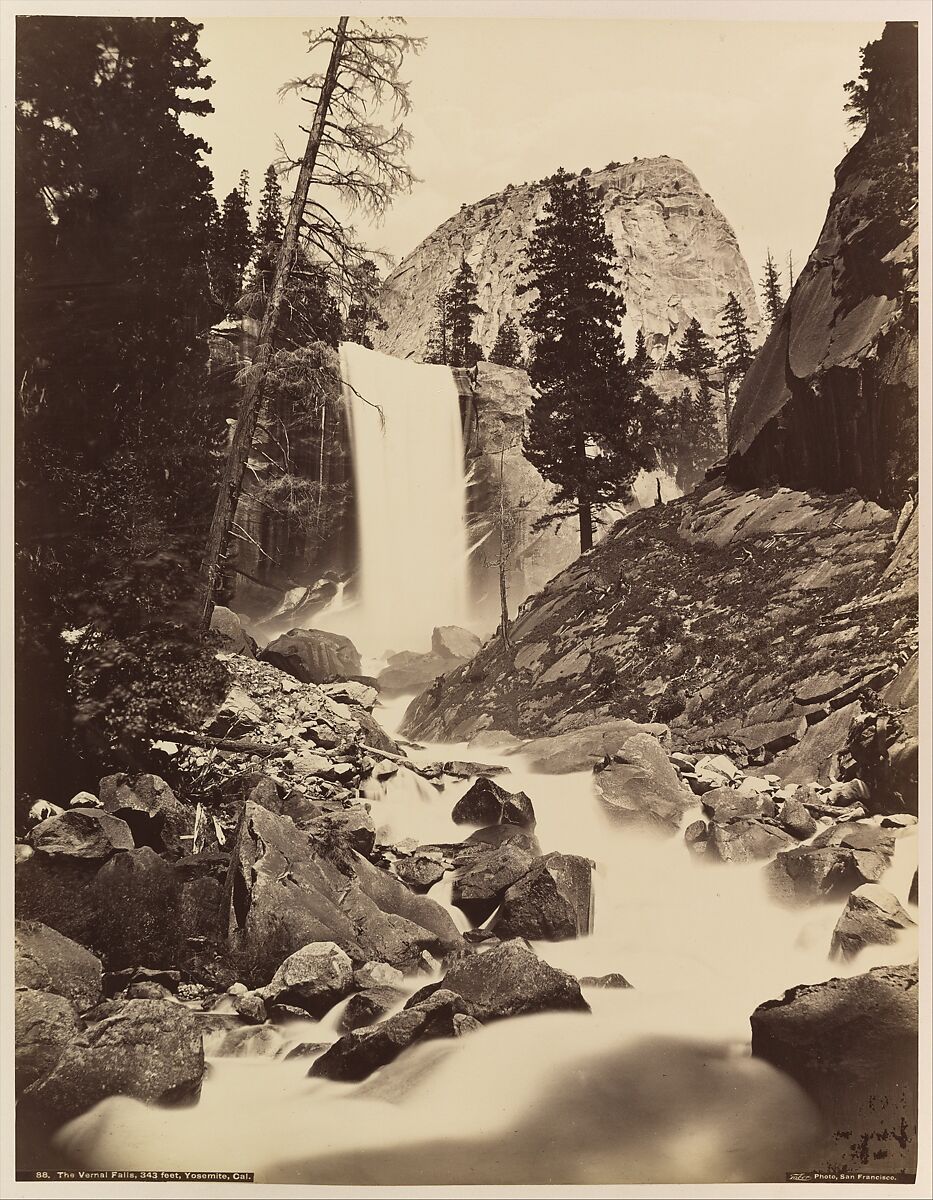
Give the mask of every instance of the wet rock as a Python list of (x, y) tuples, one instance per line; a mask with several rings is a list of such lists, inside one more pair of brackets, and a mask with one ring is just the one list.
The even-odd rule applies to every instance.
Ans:
[(918, 1047), (918, 968), (914, 965), (880, 967), (855, 977), (796, 987), (759, 1006), (751, 1016), (752, 1053), (792, 1076), (819, 1106), (830, 1130), (850, 1130), (860, 1149), (858, 1163), (865, 1164), (882, 1152), (885, 1172), (915, 1169)]
[(432, 653), (419, 653), (406, 651), (391, 656), (387, 661), (387, 667), (378, 675), (378, 684), (381, 691), (388, 693), (410, 691), (423, 688), (441, 676), (455, 670), (469, 660)]
[(818, 830), (817, 822), (802, 802), (792, 797), (783, 804), (779, 818), (781, 826), (792, 836), (799, 839), (811, 838)]
[(662, 740), (669, 738), (669, 728), (665, 725), (656, 723), (646, 724), (625, 720), (617, 720), (530, 741), (521, 748), (530, 771), (548, 774), (562, 774), (591, 769), (619, 751), (633, 735), (643, 733)]
[(702, 820), (698, 820), (689, 824), (684, 832), (684, 840), (694, 854), (706, 853), (709, 831), (706, 822)]
[(584, 976), (579, 979), (581, 987), (593, 987), (603, 989), (631, 989), (633, 985), (626, 980), (620, 973), (609, 973), (601, 976)]
[(74, 1005), (64, 996), (27, 987), (18, 987), (15, 994), (15, 1086), (17, 1095), (53, 1070), (68, 1043), (76, 1036), (80, 1028)]
[(523, 745), (522, 740), (506, 730), (496, 729), (488, 729), (481, 731), (473, 736), (468, 743), (468, 749), (475, 750), (511, 751), (517, 749)]
[(435, 655), (462, 660), (470, 660), (480, 649), (482, 644), (479, 637), (467, 630), (456, 626), (443, 626), (434, 628), (432, 635), (432, 651)]
[(819, 900), (843, 898), (864, 883), (876, 882), (887, 868), (889, 861), (886, 856), (870, 850), (856, 850), (841, 846), (818, 848), (809, 845), (782, 852), (765, 869), (768, 885), (772, 893), (777, 899), (790, 904), (804, 904)]
[(510, 793), (489, 778), (481, 777), (467, 790), (454, 807), (451, 816), (454, 823), (470, 823), (484, 825), (508, 824), (526, 828), (534, 828), (535, 816), (531, 800), (522, 792)]
[(37, 1109), (57, 1123), (74, 1117), (108, 1096), (121, 1095), (161, 1104), (193, 1100), (199, 1095), (204, 1065), (200, 1025), (182, 1004), (158, 1000), (114, 1001), (100, 1007), (101, 1017), (66, 1045), (53, 1071), (26, 1090), (22, 1099), (29, 1109)]
[(275, 1058), (279, 1057), (287, 1044), (284, 1035), (272, 1025), (264, 1025), (252, 1025), (228, 1030), (216, 1048), (212, 1048), (212, 1053), (218, 1057)]
[(354, 971), (353, 980), (354, 986), (362, 990), (384, 987), (397, 987), (402, 984), (404, 977), (402, 972), (386, 963), (378, 962), (368, 962)]
[(509, 767), (502, 765), (488, 764), (479, 762), (459, 760), (444, 761), (443, 768), (444, 773), (458, 779), (464, 779), (476, 776), (485, 777), (509, 773)]
[(470, 865), (460, 870), (454, 878), (451, 893), (452, 903), (462, 909), (475, 922), (481, 921), (490, 915), (506, 891), (530, 870), (535, 861), (534, 855), (510, 842), (479, 855)]
[(371, 1024), (399, 1005), (405, 997), (405, 992), (401, 988), (389, 986), (381, 986), (366, 989), (350, 997), (341, 1017), (340, 1027), (343, 1032), (349, 1032)]
[(864, 884), (851, 893), (833, 932), (830, 955), (847, 960), (854, 958), (864, 947), (872, 945), (888, 945), (896, 942), (901, 931), (914, 927), (914, 922), (891, 893), (876, 884)]
[(234, 1008), (237, 1014), (253, 1024), (263, 1024), (267, 1019), (267, 1010), (262, 996), (257, 992), (247, 991), (246, 993), (235, 997), (233, 1003)]
[(348, 706), (352, 719), (361, 727), (363, 743), (371, 748), (382, 752), (405, 756), (401, 746), (385, 732), (381, 726), (369, 712), (358, 706)]
[(868, 850), (875, 851), (890, 858), (894, 853), (895, 838), (894, 834), (880, 825), (861, 821), (842, 821), (823, 830), (811, 843), (812, 847), (842, 846), (857, 850)]
[(795, 839), (782, 829), (755, 819), (742, 818), (725, 823), (714, 822), (709, 826), (708, 854), (724, 862), (741, 863), (769, 858), (791, 845), (795, 845)]
[(482, 849), (486, 847), (497, 847), (508, 843), (536, 857), (542, 853), (538, 840), (531, 832), (516, 825), (505, 824), (488, 826), (476, 830), (467, 837), (461, 845), (464, 850)]
[(301, 830), (309, 834), (313, 840), (332, 844), (336, 841), (366, 857), (372, 854), (375, 842), (376, 828), (370, 812), (361, 804), (352, 804), (347, 806), (319, 804), (302, 797), (289, 797), (282, 803), (283, 814), (289, 816)]
[(433, 857), (416, 853), (410, 857), (399, 861), (395, 867), (396, 875), (409, 887), (416, 892), (426, 892), (443, 877), (446, 869), (444, 863)]
[(213, 608), (209, 629), (219, 638), (224, 649), (232, 653), (255, 657), (256, 643), (246, 632), (237, 613), (226, 607), (218, 605)]
[(441, 988), (414, 1005), (376, 1025), (356, 1030), (344, 1036), (314, 1062), (309, 1071), (309, 1076), (348, 1081), (358, 1081), (366, 1078), (376, 1070), (392, 1061), (405, 1049), (415, 1042), (433, 1038), (457, 1036), (460, 1028), (453, 1023), (457, 1015), (472, 1016), (468, 1005), (460, 995)]
[(116, 774), (103, 778), (100, 782), (99, 793), (104, 811), (126, 822), (130, 829), (136, 846), (148, 846), (175, 859), (191, 851), (190, 835), (193, 829), (194, 812), (180, 804), (169, 785), (159, 777), (151, 774), (142, 774), (132, 777), (125, 774)]
[(361, 675), (361, 657), (350, 639), (341, 635), (317, 630), (293, 629), (267, 645), (259, 657), (304, 683), (322, 683), (338, 677), (351, 677)]
[(163, 999), (170, 1000), (174, 999), (172, 992), (162, 984), (154, 981), (141, 981), (130, 984), (122, 993), (122, 998), (130, 1000), (151, 999)]
[(722, 823), (741, 818), (749, 818), (774, 815), (774, 805), (768, 796), (727, 787), (716, 787), (705, 793), (702, 799), (702, 805), (714, 822)]
[[(110, 998), (132, 985), (143, 983), (159, 984), (166, 992), (174, 994), (179, 991), (181, 984), (181, 973), (174, 970), (143, 967), (131, 967), (105, 973), (103, 980), (103, 989), (105, 997)], [(233, 985), (227, 990), (233, 995), (233, 987), (239, 986), (245, 993), (245, 985)]]
[(269, 984), (259, 994), (265, 1002), (287, 1004), (302, 1008), (319, 1019), (339, 1000), (349, 993), (353, 984), (353, 968), (349, 956), (334, 942), (315, 942), (304, 947), (289, 956), (278, 969)]
[(587, 934), (591, 928), (592, 896), (592, 862), (580, 856), (552, 853), (536, 860), (525, 874), (505, 891), (498, 912), (489, 926), (501, 939), (520, 937), (548, 940), (564, 940)]
[(29, 839), (34, 849), (52, 857), (78, 858), (103, 861), (119, 850), (130, 850), (135, 844), (129, 826), (123, 821), (97, 809), (71, 809), (41, 822), (31, 831)]
[(672, 832), (677, 830), (685, 812), (696, 804), (691, 791), (684, 786), (670, 762), (666, 752), (655, 738), (645, 732), (630, 736), (613, 756), (613, 761), (604, 769), (595, 771), (594, 782), (597, 793), (616, 818)]
[(810, 726), (795, 747), (776, 757), (771, 766), (785, 784), (796, 783), (808, 783), (813, 781), (828, 782), (834, 759), (845, 747), (851, 724), (862, 711), (857, 701), (837, 710), (818, 723)]
[(24, 988), (57, 995), (68, 999), (80, 1013), (98, 1002), (102, 992), (102, 965), (100, 959), (84, 947), (38, 921), (16, 920), (15, 925), (15, 980), (17, 988)]
[[(589, 1011), (589, 1006), (582, 996), (578, 981), (572, 976), (544, 962), (521, 940), (510, 940), (480, 954), (475, 954), (456, 963), (448, 970), (440, 985), (445, 990), (454, 992), (466, 1001), (470, 1012), (481, 1022), (550, 1010)], [(409, 1005), (418, 1002), (431, 989), (423, 989), (409, 1000)]]

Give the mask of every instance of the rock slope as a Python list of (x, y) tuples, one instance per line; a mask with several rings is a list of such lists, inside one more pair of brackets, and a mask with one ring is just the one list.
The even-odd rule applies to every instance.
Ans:
[[(718, 314), (730, 290), (737, 294), (754, 324), (759, 320), (754, 288), (731, 226), (693, 174), (681, 161), (664, 156), (610, 165), (586, 177), (599, 196), (606, 223), (616, 247), (620, 279), (628, 308), (626, 343), (631, 347), (636, 329), (642, 328), (655, 357), (663, 357), (693, 316), (710, 332), (718, 329)], [(546, 184), (541, 181), (513, 187), (461, 208), (403, 260), (387, 281), (379, 306), (388, 327), (376, 335), (376, 348), (399, 357), (424, 357), (435, 296), (448, 285), (464, 256), (475, 272), (483, 315), (476, 320), (475, 337), (487, 356), (492, 350), (500, 325), (509, 316), (519, 320), (530, 298), (516, 295), (523, 249), (547, 198)]]

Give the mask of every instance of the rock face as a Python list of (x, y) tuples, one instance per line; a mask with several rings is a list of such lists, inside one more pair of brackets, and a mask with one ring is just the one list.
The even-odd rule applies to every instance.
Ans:
[[(402, 726), (408, 735), (446, 741), (472, 737), (486, 729), (506, 730), (518, 736), (566, 738), (568, 754), (555, 766), (545, 765), (545, 748), (552, 764), (563, 743), (526, 745), (535, 770), (580, 770), (621, 748), (585, 733), (624, 720), (668, 723), (672, 735), (685, 741), (730, 738), (762, 764), (784, 751), (780, 772), (793, 777), (793, 743), (812, 734), (805, 753), (818, 770), (807, 781), (826, 775), (834, 753), (844, 747), (848, 734), (847, 718), (838, 716), (867, 685), (877, 690), (894, 679), (917, 645), (916, 563), (900, 562), (891, 542), (897, 516), (869, 501), (764, 487), (742, 492), (712, 480), (684, 498), (633, 513), (523, 606), (510, 631), (512, 652), (492, 638), (469, 664), (443, 677), (413, 702)], [(825, 678), (819, 701), (794, 699), (800, 686), (817, 675)], [(569, 752), (585, 738), (590, 755)]]
[(837, 1164), (842, 1146), (851, 1142), (855, 1157), (848, 1166), (872, 1171), (882, 1159), (885, 1172), (916, 1169), (916, 1129), (918, 1030), (918, 967), (911, 965), (877, 968), (863, 975), (793, 988), (780, 999), (761, 1004), (751, 1016), (752, 1052), (791, 1075), (820, 1106), (838, 1139), (832, 1151)]
[[(710, 332), (718, 328), (718, 314), (730, 290), (739, 296), (754, 325), (759, 321), (754, 289), (732, 229), (692, 173), (680, 160), (664, 157), (614, 164), (586, 175), (599, 199), (606, 225), (615, 245), (619, 278), (629, 312), (624, 335), (631, 346), (637, 327), (644, 331), (650, 348), (662, 358), (693, 316)], [(517, 293), (523, 252), (548, 195), (544, 181), (512, 187), (462, 208), (407, 256), (388, 279), (379, 306), (388, 326), (375, 335), (377, 349), (401, 357), (424, 357), (435, 296), (449, 284), (464, 256), (476, 274), (482, 315), (476, 321), (475, 337), (488, 357), (502, 322), (510, 315), (518, 324), (530, 301)]]
[(15, 999), (15, 1084), (17, 1095), (53, 1070), (69, 1042), (78, 1034), (79, 1026), (74, 1005), (62, 995), (26, 988), (17, 988)]
[(362, 668), (359, 654), (351, 641), (343, 635), (308, 629), (293, 629), (267, 644), (260, 657), (265, 661), (292, 675), (303, 683), (321, 683), (337, 677), (360, 675)]
[[(781, 315), (742, 385), (731, 420), (729, 477), (744, 484), (770, 479), (837, 492), (850, 486), (892, 508), (917, 490), (910, 480), (917, 470), (918, 340), (917, 329), (917, 207), (904, 204), (897, 220), (892, 210), (897, 201), (876, 205), (865, 201), (882, 187), (911, 189), (903, 167), (894, 168), (890, 156), (907, 157), (897, 138), (916, 141), (917, 79), (902, 48), (904, 77), (890, 91), (892, 111), (868, 122), (866, 131), (837, 168), (836, 183), (820, 238)], [(898, 37), (916, 40), (916, 30), (898, 30), (892, 23), (881, 38), (888, 45)], [(911, 184), (916, 197), (916, 173)]]

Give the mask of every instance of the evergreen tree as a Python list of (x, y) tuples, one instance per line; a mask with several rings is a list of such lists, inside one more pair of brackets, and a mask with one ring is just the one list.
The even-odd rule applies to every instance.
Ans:
[(272, 243), (276, 244), (281, 240), (284, 230), (284, 219), (282, 209), (282, 190), (274, 164), (270, 164), (266, 170), (259, 205), (255, 234), (256, 244), (261, 248)]
[(344, 332), (344, 340), (355, 342), (369, 349), (373, 349), (373, 343), (369, 332), (371, 328), (383, 330), (387, 328), (387, 323), (382, 316), (377, 305), (381, 284), (377, 267), (373, 261), (366, 259), (352, 273), (346, 324)]
[(446, 293), (446, 304), (447, 326), (449, 332), (448, 347), (448, 365), (456, 367), (472, 367), (482, 356), (481, 348), (472, 338), (475, 318), (484, 312), (476, 302), (478, 288), (473, 270), (463, 258), (459, 269)]
[(760, 281), (765, 300), (765, 309), (771, 328), (773, 326), (783, 310), (784, 302), (781, 292), (780, 277), (774, 261), (768, 249), (764, 271), (764, 278)]
[(674, 410), (671, 416), (671, 427), (674, 433), (667, 455), (673, 468), (678, 486), (685, 492), (693, 488), (724, 448), (711, 387), (706, 379), (701, 379), (698, 389), (684, 388), (674, 405)]
[(723, 374), (726, 397), (727, 416), (730, 409), (730, 396), (734, 394), (754, 359), (754, 353), (751, 346), (750, 333), (745, 312), (735, 294), (730, 291), (725, 305), (721, 311), (719, 361)]
[(637, 380), (641, 383), (651, 372), (654, 365), (648, 353), (646, 341), (643, 331), (640, 327), (636, 332), (635, 350), (631, 360), (631, 368)]
[(489, 362), (508, 367), (520, 367), (522, 360), (518, 329), (511, 316), (507, 316), (499, 327), (495, 344), (490, 354)]
[(696, 317), (690, 320), (685, 330), (683, 338), (673, 358), (674, 367), (688, 377), (701, 382), (709, 380), (709, 372), (716, 364), (716, 353)]
[(245, 270), (252, 256), (254, 240), (250, 224), (248, 201), (244, 196), (243, 172), (239, 186), (228, 193), (223, 203), (214, 241), (214, 258), (212, 264), (212, 273), (215, 290), (220, 302), (228, 312), (233, 309), (243, 290)]
[(656, 464), (656, 451), (646, 397), (626, 359), (618, 330), (626, 308), (614, 282), (615, 252), (596, 195), (582, 178), (575, 185), (562, 168), (549, 182), (549, 195), (526, 250), (524, 291), (534, 293), (524, 323), (535, 340), (529, 372), (535, 391), (523, 446), (529, 459), (555, 487), (551, 519), (561, 519), (576, 511), (579, 521), (581, 551), (591, 548), (593, 539), (593, 508), (630, 499), (632, 482), (640, 469)]
[(428, 341), (425, 357), (425, 363), (440, 365), (450, 365), (450, 328), (447, 291), (445, 289), (436, 296), (434, 302), (434, 316), (429, 330)]

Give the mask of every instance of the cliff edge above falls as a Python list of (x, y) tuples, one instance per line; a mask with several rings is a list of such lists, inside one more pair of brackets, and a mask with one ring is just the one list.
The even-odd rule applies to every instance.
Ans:
[[(753, 325), (759, 320), (754, 288), (732, 227), (684, 163), (666, 156), (610, 165), (586, 176), (599, 195), (608, 230), (617, 250), (619, 277), (628, 308), (624, 337), (631, 348), (636, 328), (642, 328), (655, 358), (662, 358), (694, 316), (710, 334), (718, 330), (718, 314), (731, 290), (739, 296)], [(374, 335), (376, 349), (401, 357), (422, 358), (426, 350), (435, 297), (448, 285), (464, 256), (476, 274), (483, 315), (477, 318), (474, 336), (488, 357), (502, 322), (509, 316), (518, 321), (529, 303), (529, 297), (517, 295), (523, 250), (548, 197), (545, 181), (512, 187), (460, 209), (405, 258), (387, 280), (379, 306), (388, 327)]]
[(918, 255), (916, 145), (917, 133), (916, 46), (909, 64), (911, 33), (888, 26), (879, 47), (891, 40), (891, 66), (869, 93), (868, 127), (837, 168), (835, 186), (821, 235), (785, 306), (740, 389), (730, 423), (729, 480), (741, 486), (780, 482), (789, 486), (839, 491), (850, 487), (888, 507), (897, 508), (916, 491), (918, 380)]

